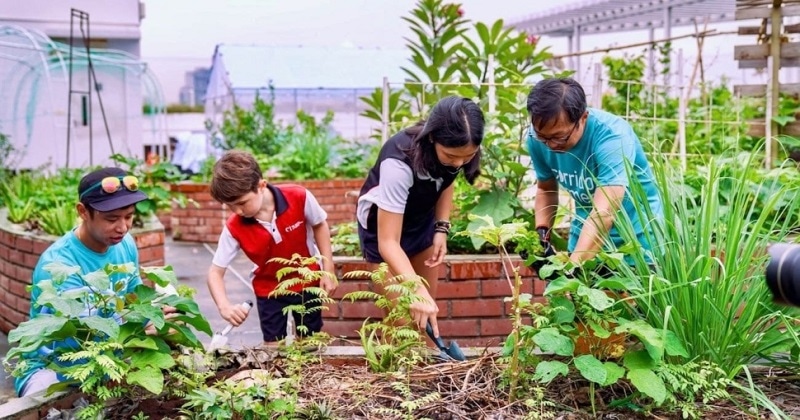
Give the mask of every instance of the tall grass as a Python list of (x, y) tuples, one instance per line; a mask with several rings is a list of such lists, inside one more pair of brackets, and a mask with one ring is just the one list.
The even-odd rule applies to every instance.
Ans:
[[(656, 223), (648, 239), (654, 246), (651, 265), (642, 251), (634, 255), (635, 266), (621, 268), (627, 275), (640, 277), (646, 291), (634, 297), (637, 308), (651, 325), (671, 330), (682, 340), (691, 357), (716, 363), (732, 378), (742, 367), (795, 345), (796, 310), (774, 305), (765, 282), (766, 250), (771, 243), (787, 240), (800, 209), (800, 185), (796, 182), (780, 183), (780, 169), (767, 174), (758, 168), (763, 166), (754, 152), (729, 158), (714, 157), (699, 172), (706, 179), (698, 191), (686, 187), (686, 173), (665, 163), (655, 162), (654, 171), (664, 206), (664, 223)], [(629, 224), (623, 220), (617, 225), (625, 239), (636, 241)], [(653, 216), (648, 206), (637, 206), (641, 217), (651, 221)], [(645, 197), (642, 187), (632, 182), (631, 194), (636, 197)]]

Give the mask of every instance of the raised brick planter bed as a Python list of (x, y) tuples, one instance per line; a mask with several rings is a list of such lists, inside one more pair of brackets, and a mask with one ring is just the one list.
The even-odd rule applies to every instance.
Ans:
[[(447, 257), (446, 262), (440, 269), (437, 300), (439, 307), (438, 321), (441, 334), (448, 339), (456, 339), (462, 347), (478, 347), (502, 345), (511, 330), (510, 310), (512, 305), (502, 299), (513, 295), (508, 283), (503, 275), (500, 261), (496, 255), (454, 255)], [(334, 296), (337, 302), (324, 312), (324, 330), (333, 336), (359, 340), (357, 332), (366, 317), (379, 318), (383, 315), (372, 302), (340, 300), (345, 294), (358, 290), (372, 290), (370, 281), (366, 279), (342, 279), (343, 273), (367, 269), (367, 264), (359, 258), (334, 257), (340, 284)], [(535, 278), (531, 270), (525, 267), (520, 270), (523, 280), (522, 293), (528, 293), (543, 301), (544, 282)], [(520, 261), (516, 260), (514, 264), (518, 265)]]
[[(38, 235), (24, 230), (21, 226), (8, 222), (5, 209), (0, 209), (0, 331), (6, 334), (20, 323), (28, 319), (30, 304), (30, 294), (26, 291), (26, 287), (31, 284), (31, 276), (40, 255), (58, 238), (50, 235)], [(132, 231), (139, 250), (140, 266), (158, 266), (165, 265), (164, 256), (164, 230), (161, 224), (156, 221), (149, 223), (144, 229), (136, 229)]]
[[(441, 268), (438, 293), (440, 330), (447, 338), (458, 339), (461, 346), (494, 346), (503, 343), (511, 329), (510, 304), (502, 300), (512, 294), (508, 283), (503, 276), (499, 257), (495, 255), (455, 255), (447, 257), (446, 264)], [(228, 213), (220, 204), (213, 201), (208, 190), (208, 184), (185, 183), (172, 186), (173, 191), (179, 191), (198, 203), (199, 207), (190, 205), (183, 209), (174, 206), (172, 213), (173, 239), (184, 241), (216, 243)], [(336, 180), (332, 181), (304, 181), (295, 183), (303, 185), (312, 192), (329, 215), (329, 221), (332, 225), (342, 222), (354, 221), (356, 200), (351, 193), (361, 188), (363, 180)], [(334, 336), (358, 340), (357, 331), (367, 317), (380, 318), (383, 314), (370, 302), (359, 302), (339, 301), (325, 312), (325, 331)], [(366, 270), (367, 264), (360, 258), (334, 257), (339, 278), (345, 273), (356, 270)], [(522, 293), (529, 293), (541, 299), (545, 283), (535, 280), (533, 273), (524, 267), (522, 271), (524, 282)], [(343, 280), (334, 298), (338, 300), (347, 293), (356, 290), (368, 290), (371, 286), (368, 280), (349, 280)]]
[[(173, 238), (180, 241), (216, 243), (222, 230), (225, 221), (229, 213), (225, 210), (223, 206), (213, 200), (209, 192), (209, 185), (196, 183), (180, 183), (171, 185), (171, 190), (185, 195), (187, 199), (194, 200), (198, 205), (189, 204), (184, 208), (173, 205), (171, 221), (171, 226)], [(363, 179), (347, 179), (343, 180), (321, 180), (277, 182), (274, 184), (289, 183), (301, 185), (313, 193), (322, 207), (328, 214), (328, 223), (332, 226), (339, 223), (355, 221), (356, 198), (352, 193), (359, 190), (363, 183)]]

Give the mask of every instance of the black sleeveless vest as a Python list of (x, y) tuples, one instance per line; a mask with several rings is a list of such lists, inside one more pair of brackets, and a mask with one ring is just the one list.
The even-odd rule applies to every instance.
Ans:
[[(409, 191), (408, 197), (404, 211), (403, 226), (403, 232), (408, 227), (431, 223), (435, 215), (435, 206), (442, 192), (451, 185), (458, 175), (443, 170), (429, 178), (426, 174), (422, 174), (425, 179), (420, 179), (420, 175), (414, 171), (410, 155), (413, 145), (413, 140), (404, 130), (393, 136), (385, 143), (380, 152), (376, 163), (371, 169), (365, 182), (360, 192), (360, 197), (381, 183), (380, 164), (386, 159), (393, 158), (403, 162), (412, 168), (413, 178), (413, 183)], [(377, 232), (377, 206), (373, 204), (369, 211), (367, 230), (373, 232)], [(441, 187), (438, 191), (436, 178), (442, 179)]]

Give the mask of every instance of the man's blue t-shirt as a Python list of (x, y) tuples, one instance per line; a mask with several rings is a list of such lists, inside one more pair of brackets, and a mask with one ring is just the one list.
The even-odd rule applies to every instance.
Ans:
[[(663, 208), (653, 174), (640, 142), (632, 128), (626, 121), (619, 117), (601, 110), (590, 108), (584, 132), (581, 138), (574, 147), (566, 152), (556, 153), (535, 138), (534, 130), (529, 130), (527, 145), (537, 179), (543, 181), (555, 178), (560, 186), (570, 193), (575, 202), (576, 212), (571, 225), (568, 251), (572, 252), (576, 246), (581, 230), (593, 207), (593, 196), (598, 186), (625, 186), (627, 191), (621, 209), (630, 219), (639, 242), (647, 249), (652, 249), (645, 237), (645, 229), (652, 230), (651, 222), (641, 220), (631, 200), (626, 162), (630, 165), (638, 182), (644, 188), (653, 216), (659, 220), (663, 219)], [(616, 247), (620, 246), (624, 243), (615, 225), (609, 233), (610, 239)], [(615, 224), (621, 220), (618, 215)]]
[[(109, 247), (105, 253), (97, 253), (86, 247), (77, 237), (73, 230), (60, 238), (49, 247), (45, 251), (40, 257), (32, 275), (32, 283), (35, 287), (41, 281), (53, 279), (44, 268), (49, 263), (56, 262), (69, 266), (78, 266), (82, 275), (101, 270), (108, 264), (119, 264), (134, 263), (135, 272), (131, 274), (116, 273), (110, 277), (111, 288), (106, 293), (123, 296), (134, 291), (136, 286), (142, 284), (138, 271), (139, 264), (138, 251), (134, 240), (130, 234), (125, 235), (122, 242)], [(38, 370), (46, 366), (45, 360), (56, 348), (63, 347), (69, 344), (63, 341), (42, 347), (39, 351), (30, 353), (24, 356), (28, 365), (27, 373), (15, 379), (15, 388), (18, 395), (31, 376)], [(68, 278), (56, 288), (60, 292), (76, 289), (84, 286), (77, 274)], [(39, 292), (37, 288), (32, 289), (30, 316), (31, 318), (47, 313), (46, 308), (35, 308), (34, 304), (38, 298)], [(125, 282), (127, 286), (120, 288), (119, 292), (114, 292), (114, 285), (120, 282)], [(91, 308), (87, 308), (87, 315)]]

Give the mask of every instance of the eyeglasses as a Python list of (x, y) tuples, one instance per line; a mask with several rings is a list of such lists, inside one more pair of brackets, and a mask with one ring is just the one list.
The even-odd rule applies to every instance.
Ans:
[(107, 194), (112, 194), (124, 188), (130, 191), (139, 191), (139, 181), (137, 177), (130, 175), (121, 177), (111, 176), (104, 178), (98, 183), (90, 187), (80, 195), (79, 199), (82, 199), (86, 194), (99, 187)]
[(559, 139), (553, 138), (548, 138), (544, 137), (537, 133), (533, 130), (536, 135), (536, 138), (543, 143), (547, 144), (562, 145), (566, 144), (570, 139), (574, 133), (580, 123), (579, 119), (573, 126), (567, 135)]

